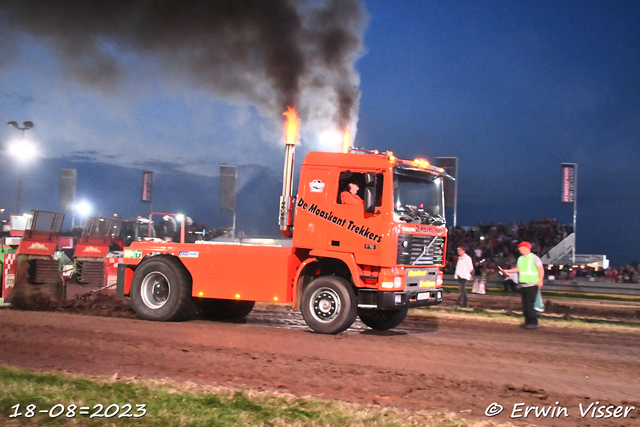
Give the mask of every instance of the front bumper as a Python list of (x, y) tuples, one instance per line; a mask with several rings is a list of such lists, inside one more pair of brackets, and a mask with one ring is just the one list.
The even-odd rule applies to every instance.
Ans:
[(361, 289), (358, 294), (358, 308), (365, 308), (383, 310), (395, 310), (407, 308), (413, 308), (437, 305), (442, 302), (443, 294), (442, 289), (418, 292), (402, 291), (395, 292), (389, 291), (365, 290)]

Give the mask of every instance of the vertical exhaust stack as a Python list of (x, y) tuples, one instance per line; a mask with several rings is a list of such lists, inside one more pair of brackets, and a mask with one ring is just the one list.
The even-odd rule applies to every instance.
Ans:
[(295, 152), (295, 144), (299, 136), (300, 121), (294, 108), (288, 107), (287, 111), (282, 114), (287, 117), (284, 128), (286, 148), (283, 178), (283, 190), (280, 199), (280, 204), (279, 223), (281, 231), (284, 237), (292, 237), (293, 233), (293, 199), (292, 195), (294, 162)]

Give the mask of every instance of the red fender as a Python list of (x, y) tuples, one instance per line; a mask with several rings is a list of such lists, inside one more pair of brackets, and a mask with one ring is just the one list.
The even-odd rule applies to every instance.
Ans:
[(361, 269), (356, 262), (353, 254), (319, 250), (313, 250), (309, 252), (312, 257), (305, 260), (299, 267), (293, 282), (295, 286), (293, 290), (292, 308), (297, 309), (299, 304), (298, 285), (300, 276), (305, 267), (309, 264), (318, 260), (318, 258), (328, 258), (340, 260), (346, 264), (349, 269), (356, 287), (363, 287), (365, 286), (360, 277), (363, 273)]

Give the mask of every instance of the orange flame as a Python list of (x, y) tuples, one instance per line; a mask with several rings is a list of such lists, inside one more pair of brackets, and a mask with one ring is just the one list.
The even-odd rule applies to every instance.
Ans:
[(348, 153), (352, 143), (351, 140), (351, 133), (349, 127), (345, 127), (343, 139), (343, 153)]
[(285, 140), (287, 145), (294, 145), (299, 137), (300, 120), (299, 119), (296, 110), (290, 107), (287, 108), (289, 109), (282, 114), (287, 117), (284, 127), (284, 132)]

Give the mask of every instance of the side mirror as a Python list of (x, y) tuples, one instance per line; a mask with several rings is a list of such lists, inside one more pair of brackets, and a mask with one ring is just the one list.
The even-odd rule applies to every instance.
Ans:
[(375, 213), (376, 193), (375, 187), (366, 187), (364, 194), (364, 209), (366, 213), (371, 213), (371, 214)]
[(375, 184), (376, 176), (376, 174), (374, 173), (365, 173), (365, 182), (366, 186), (371, 186)]

